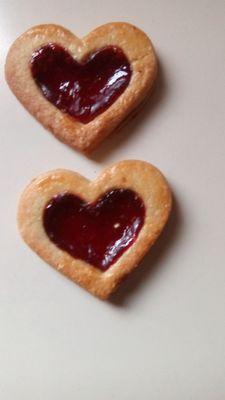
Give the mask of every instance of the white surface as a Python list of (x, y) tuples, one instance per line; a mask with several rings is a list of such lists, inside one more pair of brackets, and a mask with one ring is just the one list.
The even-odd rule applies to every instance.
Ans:
[[(90, 400), (225, 400), (224, 366), (225, 338), (224, 314), (225, 248), (224, 244), (225, 166), (224, 99), (225, 12), (223, 0), (172, 1), (154, 0), (72, 1), (0, 0), (1, 64), (0, 133), (0, 179), (1, 185), (0, 208), (1, 215), (0, 268), (0, 400)], [(74, 169), (92, 179), (106, 166), (116, 160), (134, 158), (146, 160), (158, 166), (168, 177), (176, 199), (172, 217), (165, 233), (143, 262), (142, 268), (123, 285), (111, 302), (100, 302), (49, 267), (25, 246), (19, 236), (16, 226), (16, 209), (19, 195), (27, 183), (41, 172), (60, 167)], [(151, 36), (160, 60), (161, 70), (157, 87), (151, 102), (139, 116), (117, 135), (112, 136), (90, 160), (70, 149), (56, 140), (26, 112), (9, 90), (3, 78), (3, 66), (8, 47), (22, 33), (32, 25), (51, 22), (63, 25), (82, 36), (97, 25), (118, 19), (134, 23)]]

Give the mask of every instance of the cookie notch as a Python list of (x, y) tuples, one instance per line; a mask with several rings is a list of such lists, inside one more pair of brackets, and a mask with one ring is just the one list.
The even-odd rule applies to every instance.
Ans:
[[(100, 299), (106, 299), (114, 291), (122, 280), (136, 268), (141, 260), (157, 239), (166, 223), (170, 213), (172, 201), (170, 190), (166, 181), (160, 171), (150, 164), (140, 161), (131, 160), (120, 162), (106, 169), (95, 181), (91, 182), (75, 172), (64, 170), (55, 170), (42, 175), (31, 182), (22, 195), (20, 200), (18, 212), (18, 223), (20, 232), (24, 240), (39, 256), (56, 269)], [(43, 211), (46, 205), (55, 195), (67, 192), (72, 193), (88, 202), (92, 202), (111, 189), (116, 188), (132, 190), (138, 194), (144, 203), (145, 207), (145, 221), (134, 243), (104, 272), (82, 260), (76, 259), (50, 241), (43, 227)]]
[[(157, 73), (157, 65), (155, 53), (150, 40), (145, 33), (131, 24), (120, 22), (116, 22), (103, 25), (94, 30), (81, 40), (65, 28), (55, 25), (42, 25), (33, 27), (19, 37), (12, 45), (7, 56), (5, 70), (6, 79), (13, 93), (24, 106), (42, 125), (53, 133), (59, 140), (80, 151), (88, 154), (98, 146), (102, 140), (119, 126), (143, 101), (150, 92)], [(63, 47), (79, 63), (86, 55), (108, 46), (117, 46), (123, 51), (129, 62), (132, 70), (131, 80), (127, 88), (109, 108), (87, 124), (83, 124), (57, 108), (45, 98), (36, 84), (31, 74), (30, 64), (33, 52), (50, 43), (55, 43)]]

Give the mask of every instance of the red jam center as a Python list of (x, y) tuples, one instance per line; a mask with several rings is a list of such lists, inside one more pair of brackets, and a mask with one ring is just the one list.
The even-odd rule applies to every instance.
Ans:
[(94, 203), (87, 203), (80, 198), (72, 194), (68, 193), (61, 194), (53, 197), (44, 210), (43, 219), (44, 228), (48, 236), (52, 242), (75, 258), (83, 260), (93, 265), (103, 271), (107, 270), (135, 241), (143, 225), (145, 216), (145, 207), (141, 198), (134, 191), (127, 189), (114, 189), (108, 192)]
[(127, 87), (131, 77), (131, 70), (129, 62), (127, 58), (121, 49), (115, 46), (108, 46), (93, 53), (80, 63), (73, 59), (71, 55), (63, 48), (56, 44), (51, 43), (39, 49), (33, 53), (31, 63), (31, 71), (33, 78), (45, 97), (53, 104), (62, 111), (67, 113), (84, 124), (89, 122), (110, 107), (124, 91)]

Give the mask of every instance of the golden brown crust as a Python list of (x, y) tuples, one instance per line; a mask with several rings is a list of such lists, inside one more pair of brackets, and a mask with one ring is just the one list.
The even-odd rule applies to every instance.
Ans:
[[(77, 38), (69, 31), (57, 25), (42, 25), (31, 28), (16, 40), (11, 47), (7, 56), (5, 69), (6, 79), (12, 91), (18, 99), (30, 113), (60, 140), (74, 148), (86, 153), (90, 152), (132, 112), (143, 100), (150, 90), (156, 77), (157, 65), (155, 54), (151, 43), (146, 34), (131, 24), (119, 22), (115, 23), (109, 23), (99, 27), (82, 39)], [(48, 101), (42, 94), (33, 80), (29, 66), (33, 52), (42, 46), (51, 42), (57, 43), (65, 48), (73, 57), (79, 61), (87, 54), (110, 44), (119, 46), (125, 53), (131, 65), (132, 71), (132, 78), (127, 88), (121, 96), (105, 111), (88, 124), (82, 124), (67, 114), (63, 113)]]
[[(158, 169), (145, 162), (133, 160), (119, 162), (106, 169), (97, 180), (91, 182), (74, 172), (66, 170), (57, 170), (46, 173), (33, 180), (21, 196), (18, 213), (18, 223), (21, 234), (26, 243), (42, 258), (55, 268), (99, 298), (105, 299), (115, 290), (118, 285), (138, 264), (160, 234), (168, 218), (171, 208), (171, 194), (167, 182)], [(145, 222), (135, 242), (106, 272), (102, 272), (96, 268), (85, 262), (74, 258), (54, 245), (45, 233), (42, 222), (42, 215), (45, 206), (54, 195), (68, 191), (77, 195), (91, 202), (113, 187), (126, 188), (132, 189), (137, 192), (144, 202), (146, 210)]]

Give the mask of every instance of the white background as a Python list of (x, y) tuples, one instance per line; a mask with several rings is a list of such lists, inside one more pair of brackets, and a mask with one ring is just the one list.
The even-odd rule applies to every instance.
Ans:
[[(224, 39), (225, 9), (223, 0), (136, 0), (95, 1), (91, 0), (28, 0), (0, 0), (0, 57), (1, 64), (0, 131), (0, 222), (0, 400), (166, 400), (225, 400), (224, 366), (225, 338), (224, 314), (225, 252), (224, 228), (225, 222), (225, 196), (224, 177), (225, 169), (224, 86), (225, 43)], [(132, 158), (146, 160), (158, 166), (168, 178), (175, 197), (173, 214), (163, 235), (139, 268), (113, 297), (110, 302), (101, 302), (50, 268), (22, 242), (16, 227), (16, 212), (19, 195), (28, 182), (39, 173), (59, 167), (73, 169), (92, 179), (108, 165), (119, 160)], [(160, 62), (160, 71), (157, 86), (151, 100), (138, 117), (117, 134), (111, 136), (89, 160), (59, 142), (27, 113), (12, 94), (4, 81), (3, 67), (8, 48), (15, 39), (32, 25), (43, 23), (59, 23), (81, 36), (102, 23), (118, 20), (131, 22), (143, 29), (153, 40)]]

